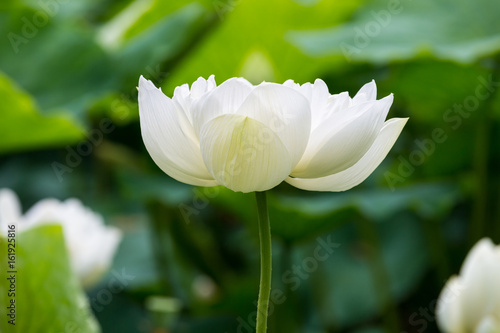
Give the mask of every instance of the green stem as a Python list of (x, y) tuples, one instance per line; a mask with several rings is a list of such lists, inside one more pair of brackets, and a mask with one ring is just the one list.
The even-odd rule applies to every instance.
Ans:
[(269, 302), (271, 288), (272, 264), (271, 235), (268, 211), (266, 196), (266, 192), (256, 192), (256, 196), (258, 212), (260, 245), (261, 263), (260, 285), (257, 312), (257, 322), (256, 333), (265, 333), (267, 330), (267, 322)]
[(359, 231), (367, 246), (369, 258), (369, 265), (371, 270), (374, 283), (380, 306), (382, 310), (385, 326), (388, 332), (400, 332), (399, 321), (399, 314), (391, 290), (391, 283), (389, 275), (383, 259), (383, 255), (377, 228), (373, 222), (365, 218), (361, 218), (358, 223)]
[(473, 208), (473, 218), (470, 235), (470, 244), (474, 244), (485, 235), (486, 231), (487, 217), (488, 193), (488, 159), (490, 123), (487, 109), (489, 104), (488, 102), (479, 121), (478, 132), (476, 140), (476, 146), (474, 159), (475, 161), (475, 166), (474, 166), (477, 178), (477, 187), (475, 196), (475, 200)]
[[(496, 229), (493, 235), (493, 239), (496, 245), (497, 244), (500, 242), (500, 191), (497, 193), (498, 197), (497, 209), (496, 218), (497, 216), (496, 221), (494, 224), (496, 227)], [(497, 188), (500, 188), (500, 186), (497, 186)]]
[(422, 224), (428, 243), (428, 247), (432, 262), (435, 266), (436, 276), (439, 284), (448, 279), (451, 274), (451, 270), (449, 258), (447, 254), (446, 241), (443, 232), (443, 228), (438, 219), (423, 218)]
[(492, 218), (488, 209), (489, 190), (491, 187), (488, 171), (489, 154), (492, 126), (491, 124), (492, 120), (491, 114), (494, 107), (494, 103), (498, 94), (498, 88), (494, 85), (500, 78), (500, 64), (499, 66), (500, 57), (492, 58), (494, 66), (490, 78), (493, 83), (487, 89), (492, 92), (484, 102), (479, 117), (478, 135), (476, 141), (476, 146), (474, 159), (476, 162), (474, 166), (477, 178), (477, 187), (473, 209), (472, 224), (470, 228), (469, 244), (475, 244), (478, 240), (486, 235), (491, 235), (492, 231), (487, 229), (488, 223)]

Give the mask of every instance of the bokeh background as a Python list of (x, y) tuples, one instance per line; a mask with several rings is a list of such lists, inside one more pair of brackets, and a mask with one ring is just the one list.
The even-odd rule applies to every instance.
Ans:
[[(457, 273), (469, 248), (485, 235), (500, 243), (500, 81), (498, 56), (500, 52), (500, 2), (492, 0), (369, 0), (338, 1), (316, 0), (100, 0), (1, 0), (0, 11), (0, 185), (17, 191), (26, 210), (41, 198), (78, 198), (105, 217), (108, 224), (118, 226), (125, 234), (108, 276), (87, 292), (93, 312), (103, 332), (253, 332), (259, 275), (258, 239), (254, 199), (251, 194), (234, 193), (223, 188), (195, 188), (177, 182), (161, 172), (148, 155), (140, 135), (136, 87), (140, 74), (153, 81), (170, 97), (175, 87), (214, 74), (218, 84), (233, 76), (242, 76), (254, 83), (292, 79), (299, 83), (325, 79), (332, 94), (348, 90), (352, 96), (365, 83), (375, 78), (380, 98), (392, 92), (396, 96), (389, 117), (411, 117), (391, 153), (371, 177), (354, 189), (343, 193), (303, 192), (283, 183), (269, 193), (273, 241), (273, 288), (278, 291), (269, 321), (269, 332), (358, 332), (436, 332), (435, 302), (447, 278)], [(48, 331), (68, 331), (68, 326), (51, 319), (71, 314), (70, 303), (57, 298), (57, 285), (46, 283), (29, 296), (31, 301), (44, 296), (60, 304), (52, 313), (43, 312), (45, 325), (57, 325)], [(117, 273), (128, 276), (109, 298), (102, 297)], [(38, 313), (17, 313), (36, 322)], [(316, 257), (318, 246), (329, 255)], [(51, 261), (41, 261), (38, 266), (50, 268)]]

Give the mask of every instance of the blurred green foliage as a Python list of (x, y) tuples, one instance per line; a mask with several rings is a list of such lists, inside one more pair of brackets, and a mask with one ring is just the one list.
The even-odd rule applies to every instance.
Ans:
[[(313, 193), (300, 191), (284, 184), (272, 190), (269, 199), (274, 251), (273, 287), (276, 292), (269, 325), (269, 332), (391, 332), (435, 332), (434, 303), (447, 277), (456, 272), (472, 243), (485, 235), (500, 243), (500, 108), (499, 79), (500, 24), (497, 18), (499, 3), (493, 0), (467, 1), (360, 0), (345, 2), (322, 0), (201, 0), (197, 1), (121, 0), (10, 0), (0, 3), (0, 95), (0, 187), (10, 187), (20, 194), (24, 208), (45, 197), (78, 197), (126, 233), (108, 277), (87, 294), (94, 300), (117, 272), (125, 271), (133, 277), (107, 304), (92, 308), (103, 332), (252, 332), (258, 286), (259, 269), (257, 225), (253, 197), (221, 188), (197, 189), (174, 181), (160, 171), (147, 155), (139, 131), (136, 87), (139, 74), (151, 79), (169, 95), (177, 85), (214, 74), (218, 83), (232, 76), (245, 76), (254, 83), (292, 79), (301, 84), (319, 77), (327, 81), (331, 94), (348, 90), (352, 95), (367, 81), (376, 79), (380, 98), (393, 91), (396, 98), (389, 116), (411, 117), (391, 154), (367, 181), (347, 193)], [(148, 296), (173, 296), (184, 304), (177, 321), (169, 327), (146, 307)], [(337, 245), (323, 261), (315, 257), (316, 248), (327, 241)], [(53, 272), (53, 279), (63, 279), (66, 269), (55, 268), (60, 262), (45, 260), (42, 265)], [(34, 299), (42, 299), (55, 288), (46, 285), (32, 291)], [(115, 126), (107, 133), (99, 130), (102, 119), (111, 119)], [(63, 284), (58, 290), (74, 304)], [(40, 320), (29, 307), (34, 326)], [(32, 239), (25, 246), (33, 246), (42, 239)], [(68, 304), (66, 315), (75, 310)], [(22, 332), (37, 332), (29, 327)]]
[(81, 129), (80, 129), (68, 119), (64, 115), (44, 117), (36, 107), (34, 102), (31, 96), (21, 91), (15, 86), (14, 82), (4, 75), (0, 76), (0, 97), (3, 101), (2, 116), (2, 121), (0, 124), (0, 130), (3, 134), (0, 149), (2, 153), (47, 146), (48, 145), (59, 145), (68, 143), (77, 142), (85, 138)]
[[(8, 239), (4, 236), (0, 237), (0, 245), (3, 249), (7, 249), (7, 243), (14, 239), (15, 248), (14, 259), (8, 262), (15, 262), (7, 264), (7, 255), (2, 256), (1, 262), (2, 266), (11, 268), (2, 270), (0, 288), (0, 299), (2, 304), (10, 305), (13, 298), (15, 300), (14, 317), (6, 316), (13, 313), (6, 306), (2, 308), (1, 314), (3, 319), (0, 323), (1, 332), (60, 332), (78, 330), (91, 333), (99, 331), (98, 325), (91, 313), (89, 303), (77, 279), (73, 274), (66, 253), (62, 230), (60, 226), (47, 225), (38, 227), (22, 233), (16, 230), (13, 236)], [(7, 322), (13, 319), (13, 324)]]
[(342, 54), (356, 60), (384, 64), (392, 60), (411, 60), (417, 57), (431, 57), (465, 63), (472, 63), (480, 58), (494, 54), (498, 51), (500, 40), (500, 27), (497, 22), (496, 14), (500, 8), (500, 4), (490, 0), (470, 1), (453, 1), (449, 0), (431, 1), (415, 1), (409, 0), (387, 1), (382, 0), (371, 2), (358, 11), (353, 20), (340, 26), (322, 30), (293, 32), (289, 33), (289, 39), (307, 54), (314, 55)]

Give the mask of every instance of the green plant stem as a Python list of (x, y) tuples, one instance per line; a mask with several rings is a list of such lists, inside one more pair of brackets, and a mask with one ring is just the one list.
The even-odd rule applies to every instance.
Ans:
[(428, 248), (432, 261), (435, 266), (436, 276), (439, 284), (448, 279), (452, 272), (449, 257), (447, 253), (446, 240), (444, 236), (443, 227), (440, 222), (440, 218), (422, 218), (422, 226), (424, 229), (426, 238), (429, 245)]
[(399, 314), (391, 290), (391, 283), (389, 275), (383, 259), (383, 255), (377, 228), (373, 222), (365, 218), (361, 218), (358, 223), (358, 228), (362, 238), (366, 242), (369, 258), (369, 265), (371, 270), (377, 296), (381, 307), (386, 328), (388, 332), (400, 332), (399, 321)]
[(473, 216), (470, 235), (470, 245), (475, 244), (479, 239), (483, 237), (486, 231), (487, 217), (488, 193), (489, 184), (488, 175), (488, 155), (490, 135), (490, 120), (488, 116), (488, 111), (489, 103), (486, 103), (487, 105), (484, 109), (479, 121), (478, 132), (476, 140), (476, 146), (474, 159), (475, 163), (474, 167), (477, 179), (475, 199), (473, 209)]
[[(484, 102), (479, 117), (479, 123), (477, 131), (476, 146), (474, 159), (475, 163), (474, 167), (477, 179), (477, 185), (474, 204), (472, 214), (472, 223), (470, 229), (469, 244), (475, 244), (481, 238), (487, 235), (491, 235), (492, 231), (487, 224), (492, 218), (490, 211), (488, 210), (489, 202), (489, 189), (491, 188), (488, 165), (490, 157), (489, 155), (492, 126), (492, 118), (491, 114), (494, 107), (494, 102), (498, 93), (498, 87), (489, 85), (488, 90), (492, 92)], [(500, 65), (498, 65), (500, 57), (491, 59), (494, 64), (491, 81), (498, 82), (500, 75)]]
[[(497, 210), (496, 217), (496, 221), (494, 224), (496, 227), (496, 229), (493, 235), (493, 239), (495, 243), (496, 244), (500, 243), (500, 192), (499, 190), (497, 194), (498, 196)], [(497, 189), (500, 188), (500, 186), (497, 186)]]
[(163, 294), (168, 295), (172, 293), (177, 297), (181, 296), (178, 292), (182, 288), (177, 288), (171, 269), (169, 254), (171, 251), (167, 248), (170, 244), (170, 240), (168, 236), (168, 226), (170, 223), (170, 216), (164, 206), (158, 201), (155, 200), (148, 203), (148, 210), (151, 217), (150, 219), (151, 225), (151, 239), (157, 272), (159, 276)]
[(269, 302), (271, 287), (272, 265), (271, 235), (267, 203), (266, 194), (265, 192), (256, 192), (256, 198), (257, 202), (259, 226), (260, 248), (261, 267), (260, 282), (257, 313), (257, 322), (256, 333), (265, 333), (267, 330), (267, 322)]

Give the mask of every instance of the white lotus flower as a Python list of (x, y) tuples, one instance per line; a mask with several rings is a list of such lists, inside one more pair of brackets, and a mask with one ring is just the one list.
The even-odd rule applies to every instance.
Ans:
[(178, 181), (197, 186), (210, 186), (223, 185), (234, 191), (248, 192), (268, 190), (285, 181), (298, 188), (317, 191), (344, 191), (357, 185), (367, 178), (383, 160), (395, 142), (408, 119), (395, 119), (385, 120), (393, 99), (392, 95), (376, 101), (376, 86), (373, 81), (362, 87), (355, 97), (351, 99), (346, 92), (331, 96), (326, 85), (322, 80), (300, 86), (288, 80), (283, 85), (265, 82), (255, 87), (243, 78), (232, 78), (217, 86), (213, 76), (206, 80), (200, 77), (190, 88), (186, 84), (175, 89), (173, 98), (167, 97), (149, 81), (140, 76), (139, 84), (139, 106), (141, 129), (146, 148), (157, 165), (166, 173)]
[(46, 199), (36, 203), (23, 217), (17, 196), (10, 189), (0, 189), (0, 222), (1, 232), (5, 235), (8, 224), (17, 224), (17, 230), (21, 232), (43, 224), (58, 224), (62, 226), (66, 245), (73, 269), (85, 287), (89, 287), (96, 283), (109, 268), (122, 236), (120, 230), (114, 227), (104, 225), (102, 217), (83, 206), (79, 200), (71, 199), (61, 202), (55, 199)]
[(448, 333), (500, 333), (500, 246), (495, 246), (490, 239), (485, 238), (478, 242), (469, 253), (460, 271), (460, 275), (450, 278), (438, 299), (437, 308), (437, 322), (442, 331)]

